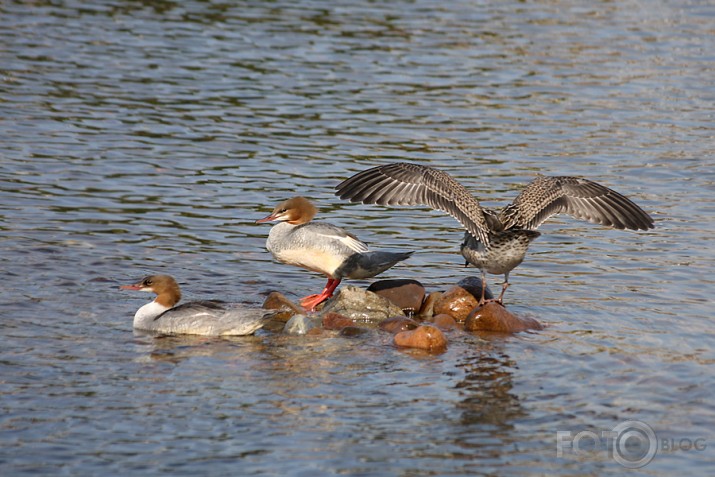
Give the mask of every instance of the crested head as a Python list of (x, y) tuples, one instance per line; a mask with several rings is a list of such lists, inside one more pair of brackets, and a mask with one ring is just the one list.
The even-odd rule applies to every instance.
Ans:
[(317, 209), (308, 199), (298, 196), (284, 201), (274, 208), (273, 213), (260, 221), (267, 221), (271, 220), (282, 221), (286, 221), (291, 224), (296, 225), (304, 224), (311, 221), (317, 213)]
[(151, 275), (145, 277), (138, 282), (132, 285), (125, 285), (119, 288), (124, 289), (153, 292), (157, 295), (156, 302), (168, 308), (172, 307), (181, 300), (180, 288), (174, 278), (168, 275)]

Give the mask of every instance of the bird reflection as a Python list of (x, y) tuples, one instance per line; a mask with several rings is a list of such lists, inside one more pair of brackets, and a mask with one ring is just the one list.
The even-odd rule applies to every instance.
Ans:
[(509, 428), (513, 427), (512, 423), (515, 419), (526, 415), (517, 396), (512, 392), (513, 384), (512, 380), (513, 370), (517, 368), (516, 362), (502, 352), (493, 350), (495, 342), (477, 350), (475, 354), (466, 359), (457, 366), (465, 369), (465, 378), (455, 386), (463, 397), (457, 408), (462, 411), (461, 422), (466, 425), (473, 424), (491, 424), (496, 426)]

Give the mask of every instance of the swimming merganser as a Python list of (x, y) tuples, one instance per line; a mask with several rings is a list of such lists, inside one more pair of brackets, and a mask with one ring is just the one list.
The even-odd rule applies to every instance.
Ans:
[(301, 305), (308, 310), (313, 310), (319, 304), (332, 296), (334, 291), (343, 278), (362, 279), (374, 277), (410, 256), (412, 252), (402, 253), (370, 251), (365, 243), (343, 229), (332, 224), (320, 222), (311, 222), (317, 212), (316, 207), (303, 197), (294, 197), (279, 204), (270, 215), (256, 221), (258, 223), (278, 221), (271, 229), (265, 246), (279, 262), (297, 266), (312, 271), (321, 273), (328, 277), (328, 282), (321, 293), (308, 296), (300, 300)]
[(585, 179), (573, 177), (548, 177), (540, 175), (525, 187), (513, 202), (499, 211), (482, 208), (476, 198), (445, 172), (426, 166), (409, 163), (394, 163), (373, 168), (357, 173), (336, 186), (336, 195), (343, 199), (368, 204), (391, 205), (426, 205), (445, 212), (457, 219), (467, 230), (460, 250), (466, 261), (480, 269), (483, 283), (480, 305), (485, 303), (486, 272), (505, 275), (501, 293), (496, 301), (501, 304), (508, 282), (509, 272), (521, 263), (530, 243), (540, 235), (535, 229), (554, 214), (563, 213), (591, 222), (618, 229), (646, 230), (654, 227), (653, 219), (631, 200), (609, 188)]
[(121, 286), (120, 289), (146, 291), (157, 294), (156, 299), (138, 309), (134, 317), (133, 328), (169, 334), (185, 334), (215, 336), (236, 336), (252, 334), (263, 326), (274, 313), (263, 309), (247, 307), (243, 305), (225, 303), (218, 301), (195, 301), (176, 306), (181, 298), (179, 286), (170, 275), (151, 275), (134, 284)]

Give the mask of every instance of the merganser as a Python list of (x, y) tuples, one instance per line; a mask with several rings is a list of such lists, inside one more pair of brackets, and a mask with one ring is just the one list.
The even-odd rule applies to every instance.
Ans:
[(178, 285), (173, 277), (166, 275), (153, 275), (146, 277), (134, 284), (121, 286), (120, 289), (152, 292), (158, 295), (156, 299), (138, 309), (134, 317), (133, 328), (169, 334), (185, 334), (215, 336), (239, 336), (252, 334), (263, 326), (274, 313), (263, 309), (251, 308), (236, 304), (227, 304), (220, 301), (195, 301), (176, 306), (182, 296)]
[(514, 201), (499, 211), (482, 208), (477, 199), (447, 173), (430, 167), (409, 163), (394, 163), (373, 168), (357, 173), (336, 186), (336, 195), (343, 199), (368, 204), (391, 205), (426, 205), (445, 212), (457, 219), (467, 231), (460, 249), (466, 261), (480, 269), (483, 284), (480, 304), (485, 304), (486, 272), (505, 275), (501, 293), (496, 301), (501, 304), (508, 284), (509, 272), (521, 263), (531, 242), (541, 234), (535, 229), (554, 214), (565, 213), (576, 218), (618, 229), (646, 230), (654, 227), (653, 219), (632, 201), (615, 191), (597, 183), (581, 178), (563, 176), (551, 177), (540, 175), (524, 188)]
[(366, 244), (340, 227), (325, 222), (311, 222), (317, 212), (316, 207), (303, 197), (295, 197), (278, 204), (270, 215), (256, 221), (258, 223), (278, 221), (271, 229), (265, 246), (277, 261), (323, 274), (328, 277), (328, 282), (321, 293), (307, 296), (299, 301), (306, 310), (314, 310), (317, 305), (331, 297), (343, 278), (362, 279), (374, 277), (410, 256), (413, 252), (399, 253), (391, 252), (369, 251)]

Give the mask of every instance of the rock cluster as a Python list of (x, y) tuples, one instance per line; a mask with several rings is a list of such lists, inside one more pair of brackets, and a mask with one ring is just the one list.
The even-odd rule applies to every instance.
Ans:
[[(501, 304), (491, 301), (482, 306), (477, 306), (481, 295), (481, 279), (470, 276), (443, 292), (434, 292), (427, 294), (425, 288), (417, 280), (384, 280), (375, 282), (366, 290), (350, 285), (342, 287), (332, 298), (320, 305), (315, 313), (308, 314), (300, 307), (278, 292), (270, 293), (264, 303), (263, 308), (280, 311), (265, 328), (270, 331), (282, 331), (287, 334), (300, 335), (317, 335), (329, 330), (347, 337), (360, 336), (376, 329), (393, 334), (393, 342), (397, 347), (417, 348), (432, 352), (443, 352), (447, 347), (447, 339), (445, 335), (457, 330), (476, 332), (510, 333), (542, 329), (543, 325), (533, 318), (517, 316), (511, 313)], [(494, 298), (488, 288), (484, 293), (487, 299)]]

